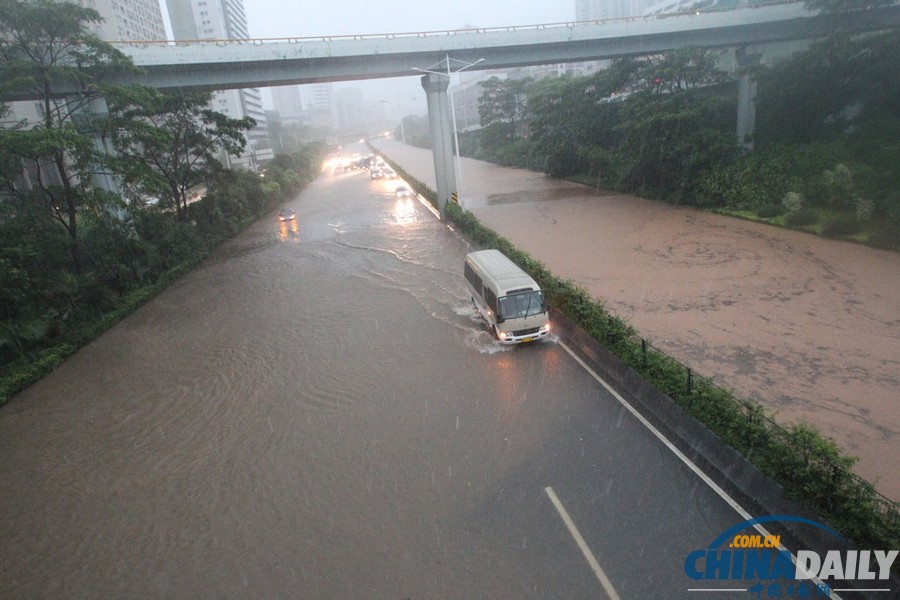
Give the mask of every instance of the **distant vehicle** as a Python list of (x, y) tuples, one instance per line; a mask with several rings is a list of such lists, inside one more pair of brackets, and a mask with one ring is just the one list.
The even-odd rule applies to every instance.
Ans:
[(394, 179), (398, 177), (397, 173), (392, 169), (390, 168), (385, 168), (382, 173), (382, 177), (386, 179)]
[(278, 214), (278, 220), (282, 222), (287, 221), (292, 221), (296, 219), (296, 215), (294, 211), (290, 209), (281, 209)]
[(376, 167), (372, 167), (370, 171), (370, 178), (374, 180), (374, 179), (378, 179), (382, 178), (382, 170)]
[(524, 271), (498, 250), (492, 249), (469, 253), (465, 259), (464, 272), (467, 288), (478, 311), (487, 322), (496, 338), (503, 344), (513, 344), (533, 341), (548, 336), (550, 331), (549, 308), (537, 283)]
[(408, 188), (404, 186), (398, 186), (395, 191), (395, 195), (399, 198), (413, 197), (413, 192)]

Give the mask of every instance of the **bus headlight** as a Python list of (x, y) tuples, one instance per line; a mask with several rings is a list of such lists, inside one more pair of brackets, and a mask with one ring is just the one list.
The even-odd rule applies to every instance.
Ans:
[(550, 329), (550, 324), (548, 323), (544, 325), (543, 324), (540, 328), (540, 331), (544, 332), (549, 333)]
[(498, 339), (501, 341), (505, 341), (507, 337), (507, 334), (508, 333), (500, 331), (502, 332), (498, 332)]

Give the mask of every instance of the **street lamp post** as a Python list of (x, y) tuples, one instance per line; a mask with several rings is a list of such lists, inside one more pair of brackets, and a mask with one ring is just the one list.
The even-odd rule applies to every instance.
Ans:
[[(402, 144), (404, 145), (406, 144), (405, 137), (405, 129), (403, 121), (404, 117), (401, 113), (400, 119), (400, 123)], [(402, 105), (397, 102), (388, 101), (383, 99), (379, 102), (392, 104), (402, 109)], [(417, 97), (409, 98), (409, 101), (414, 101), (418, 99)]]

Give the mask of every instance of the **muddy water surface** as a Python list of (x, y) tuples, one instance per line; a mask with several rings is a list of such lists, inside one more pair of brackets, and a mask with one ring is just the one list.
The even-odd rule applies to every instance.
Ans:
[[(657, 346), (739, 394), (762, 402), (783, 423), (809, 421), (859, 459), (857, 471), (893, 500), (900, 500), (900, 471), (896, 466), (900, 441), (900, 255), (624, 195), (608, 193), (534, 173), (463, 159), (461, 166), (461, 199), (481, 220), (547, 265), (554, 273), (584, 285), (614, 313), (623, 317)], [(431, 152), (384, 141), (380, 148), (418, 179), (434, 187)]]

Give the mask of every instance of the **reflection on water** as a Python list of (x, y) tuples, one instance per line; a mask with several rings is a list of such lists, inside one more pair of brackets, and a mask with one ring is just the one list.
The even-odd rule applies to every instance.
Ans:
[(409, 225), (415, 223), (418, 216), (416, 204), (412, 197), (405, 197), (397, 198), (394, 204), (392, 213), (395, 223), (399, 225)]
[(286, 241), (299, 238), (299, 232), (296, 220), (292, 220), (288, 221), (279, 221), (279, 239), (282, 241)]

